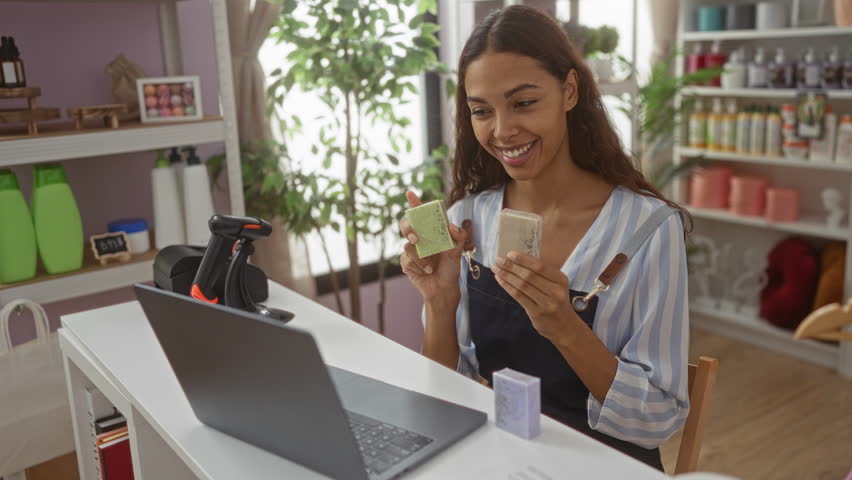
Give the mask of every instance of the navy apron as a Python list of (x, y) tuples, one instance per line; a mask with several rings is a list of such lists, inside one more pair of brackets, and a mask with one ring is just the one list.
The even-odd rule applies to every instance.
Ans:
[[(492, 373), (507, 367), (539, 378), (541, 389), (541, 409), (543, 413), (652, 467), (663, 471), (659, 448), (648, 449), (592, 429), (588, 424), (587, 402), (590, 392), (555, 346), (536, 331), (522, 306), (498, 284), (491, 270), (472, 258), (471, 250), (467, 272), (467, 284), (470, 337), (474, 344), (480, 375), (493, 385)], [(661, 221), (675, 209), (664, 207), (655, 212), (628, 243), (626, 258), (630, 258)], [(576, 313), (593, 330), (598, 297), (571, 289), (569, 298), (586, 297), (587, 308)], [(468, 241), (465, 245), (466, 251), (474, 245), (472, 222), (466, 219), (462, 226), (468, 231)], [(466, 218), (472, 219), (472, 201), (465, 198), (466, 206)], [(598, 280), (607, 276), (608, 267)], [(607, 287), (617, 272), (606, 283)]]
[[(539, 334), (521, 305), (499, 285), (490, 269), (474, 261), (480, 267), (480, 278), (475, 280), (468, 269), (468, 300), (471, 338), (474, 344), (479, 365), (479, 374), (493, 386), (492, 373), (507, 367), (539, 378), (541, 383), (541, 409), (543, 413), (644, 463), (663, 471), (659, 448), (650, 450), (594, 430), (588, 425), (587, 400), (590, 392), (555, 346), (547, 339)], [(592, 329), (598, 300), (595, 296), (586, 310), (577, 314)], [(570, 298), (586, 293), (570, 290)]]

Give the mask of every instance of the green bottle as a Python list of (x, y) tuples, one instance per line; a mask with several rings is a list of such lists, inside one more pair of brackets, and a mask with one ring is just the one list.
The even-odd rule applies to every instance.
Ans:
[(9, 170), (0, 170), (0, 283), (12, 283), (29, 279), (35, 276), (37, 263), (37, 253), (35, 235), (32, 218), (15, 174)]
[(35, 166), (32, 208), (37, 242), (39, 254), (46, 271), (51, 274), (67, 272), (79, 269), (82, 265), (84, 244), (82, 223), (78, 207), (62, 166), (57, 164), (44, 164)]

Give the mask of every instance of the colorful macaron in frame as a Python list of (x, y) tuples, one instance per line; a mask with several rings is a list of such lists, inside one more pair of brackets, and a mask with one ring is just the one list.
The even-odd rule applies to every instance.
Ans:
[(201, 100), (200, 81), (198, 76), (180, 76), (178, 77), (154, 77), (137, 79), (137, 88), (140, 107), (140, 118), (143, 123), (166, 122), (177, 122), (203, 119)]

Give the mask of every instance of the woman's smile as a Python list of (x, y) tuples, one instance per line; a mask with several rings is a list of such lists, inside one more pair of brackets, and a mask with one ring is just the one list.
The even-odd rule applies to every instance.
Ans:
[(529, 143), (513, 146), (507, 148), (494, 146), (499, 154), (500, 160), (509, 167), (518, 168), (527, 163), (534, 153), (534, 147), (538, 144), (538, 140), (535, 140)]

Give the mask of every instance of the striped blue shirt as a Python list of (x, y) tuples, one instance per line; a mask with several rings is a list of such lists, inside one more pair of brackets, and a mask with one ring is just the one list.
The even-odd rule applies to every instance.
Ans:
[[(671, 215), (658, 228), (629, 262), (608, 291), (599, 294), (593, 330), (609, 351), (617, 357), (618, 365), (614, 381), (602, 405), (591, 393), (587, 402), (589, 426), (593, 429), (647, 448), (657, 447), (681, 427), (689, 410), (687, 383), (688, 326), (687, 271), (683, 226), (679, 215)], [(623, 187), (616, 187), (596, 219), (561, 269), (568, 279), (572, 289), (587, 292), (593, 289), (595, 280), (617, 253), (621, 251), (639, 227), (663, 201), (644, 196)], [(477, 261), (491, 268), (495, 262), (498, 224), (497, 217), (502, 208), (504, 188), (500, 187), (474, 195), (473, 222)], [(467, 295), (467, 261), (463, 257), (460, 277), (461, 299), (456, 317), (460, 352), (458, 371), (475, 379), (479, 378), (475, 344), (470, 340)], [(454, 224), (460, 227), (463, 217), (461, 200), (448, 209), (448, 218)]]

